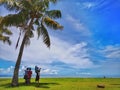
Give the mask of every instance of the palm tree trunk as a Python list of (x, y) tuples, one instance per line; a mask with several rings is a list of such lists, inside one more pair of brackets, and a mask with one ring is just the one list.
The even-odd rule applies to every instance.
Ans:
[(21, 44), (18, 57), (16, 63), (14, 71), (14, 75), (13, 76), (11, 85), (14, 86), (18, 86), (18, 82), (19, 70), (20, 66), (23, 53), (25, 43), (26, 39), (26, 33), (23, 38), (22, 44)]
[[(19, 70), (20, 66), (23, 53), (25, 43), (27, 35), (27, 31), (26, 31), (24, 36), (23, 39), (22, 43), (20, 47), (19, 53), (16, 63), (14, 71), (14, 75), (13, 76), (11, 85), (14, 86), (18, 86), (18, 82)], [(29, 25), (28, 31), (31, 29), (33, 21), (34, 21), (34, 17), (33, 17), (30, 22)]]

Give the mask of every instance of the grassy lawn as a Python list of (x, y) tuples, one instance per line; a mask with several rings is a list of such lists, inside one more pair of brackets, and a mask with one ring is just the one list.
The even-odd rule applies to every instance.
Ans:
[[(11, 79), (4, 78), (0, 78), (0, 90), (120, 90), (120, 78), (105, 78), (107, 79), (99, 78), (42, 78), (40, 81), (40, 86), (38, 86), (34, 81), (36, 80), (32, 79), (31, 81), (31, 84), (29, 85), (25, 85), (24, 83), (24, 79), (20, 79), (19, 83), (20, 81), (19, 87), (11, 87), (10, 85)], [(98, 85), (96, 84), (104, 84), (105, 86), (105, 88), (99, 88), (95, 87)]]

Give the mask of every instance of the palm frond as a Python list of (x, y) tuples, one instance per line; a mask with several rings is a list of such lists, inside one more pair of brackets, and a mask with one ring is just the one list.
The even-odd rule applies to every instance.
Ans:
[(39, 20), (40, 19), (36, 19), (34, 23), (39, 26), (40, 25)]
[(31, 10), (32, 9), (32, 5), (31, 0), (21, 0), (20, 5), (22, 9), (27, 10)]
[(39, 28), (40, 30), (40, 36), (41, 34), (43, 38), (43, 42), (47, 45), (45, 46), (50, 47), (50, 40), (49, 35), (46, 28), (45, 27), (41, 22), (41, 28)]
[(16, 50), (17, 48), (20, 40), (21, 34), (21, 29), (19, 35), (16, 45)]
[(46, 11), (46, 15), (47, 15), (51, 18), (56, 19), (57, 18), (61, 18), (62, 14), (61, 16), (61, 11), (59, 10), (53, 10), (49, 11)]
[(7, 42), (10, 46), (11, 44), (11, 42), (8, 36), (7, 36), (0, 34), (0, 41), (3, 41), (4, 43)]
[[(10, 46), (11, 42), (9, 39), (9, 35), (12, 35), (12, 32), (8, 29), (5, 27), (0, 27), (0, 41), (7, 42)], [(0, 24), (1, 22), (3, 17), (0, 17)]]
[(0, 28), (0, 34), (12, 35), (12, 32), (8, 29), (4, 27), (2, 28)]
[(30, 39), (31, 38), (27, 37), (25, 43), (26, 46), (30, 45)]
[(21, 12), (17, 14), (10, 14), (2, 18), (2, 19), (0, 23), (0, 27), (7, 26), (5, 27), (12, 26), (17, 26), (22, 23), (24, 23), (26, 19), (25, 19), (27, 15), (25, 15), (25, 14)]
[(27, 34), (29, 38), (33, 38), (34, 36), (34, 35), (33, 31), (28, 31), (28, 33)]
[(37, 32), (38, 40), (41, 34), (41, 27), (39, 25), (37, 28)]
[(6, 28), (3, 29), (5, 34), (10, 35), (12, 35), (12, 32)]
[(26, 34), (26, 39), (25, 44), (26, 46), (30, 45), (30, 38), (33, 38), (34, 36), (34, 35), (33, 31), (27, 31)]
[(50, 2), (55, 3), (59, 0), (49, 0)]
[(44, 23), (50, 28), (54, 29), (55, 30), (59, 29), (63, 29), (63, 26), (62, 26), (57, 22), (48, 17), (45, 17), (43, 20)]
[(12, 10), (16, 11), (20, 10), (19, 0), (0, 0), (0, 5), (4, 5), (6, 9), (10, 10), (8, 11), (14, 11)]

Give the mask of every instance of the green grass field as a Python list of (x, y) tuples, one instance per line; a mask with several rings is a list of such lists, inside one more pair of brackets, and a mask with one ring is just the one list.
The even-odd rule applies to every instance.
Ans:
[[(34, 81), (34, 79), (31, 80), (31, 84), (29, 85), (25, 85), (24, 83), (24, 79), (20, 79), (19, 82), (20, 82), (18, 87), (11, 87), (10, 85), (11, 79), (4, 78), (0, 78), (0, 90), (120, 90), (120, 78), (105, 78), (107, 79), (99, 78), (41, 78), (40, 81), (40, 86), (37, 85)], [(104, 84), (105, 86), (105, 88), (97, 88), (97, 84)]]

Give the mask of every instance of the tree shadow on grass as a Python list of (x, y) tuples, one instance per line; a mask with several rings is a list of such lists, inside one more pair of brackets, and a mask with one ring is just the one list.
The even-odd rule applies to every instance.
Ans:
[[(61, 85), (58, 83), (38, 83), (40, 84), (33, 82), (29, 84), (21, 83), (20, 81), (19, 86), (16, 86), (19, 87), (23, 87), (32, 86), (38, 88), (50, 88), (50, 85)], [(0, 87), (9, 88), (16, 88), (17, 87), (12, 87), (11, 84), (12, 83), (7, 83), (5, 84), (1, 84)]]
[(3, 79), (5, 78), (1, 79), (0, 77), (0, 82), (4, 81), (8, 81), (8, 79)]
[(120, 83), (114, 83), (116, 84), (111, 84), (109, 85), (118, 86), (116, 87), (120, 88)]
[(120, 85), (120, 84), (109, 84), (112, 85)]

